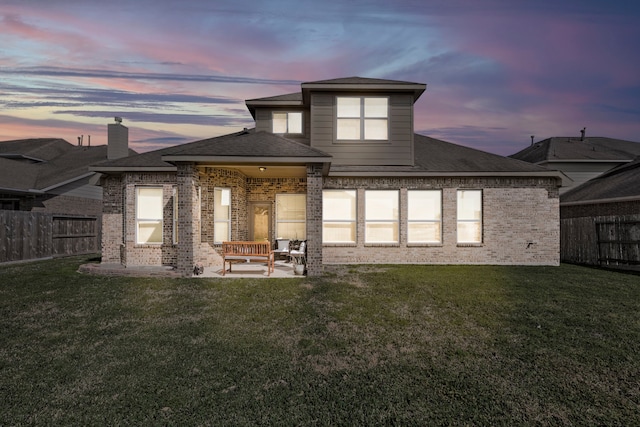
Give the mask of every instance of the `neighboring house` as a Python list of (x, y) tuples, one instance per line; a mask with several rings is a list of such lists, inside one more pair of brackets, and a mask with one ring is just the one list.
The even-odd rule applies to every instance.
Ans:
[(107, 159), (107, 146), (75, 146), (62, 139), (26, 139), (0, 142), (0, 208), (6, 210), (36, 211), (59, 214), (78, 214), (100, 216), (102, 209), (102, 189), (95, 185), (96, 172), (88, 171), (88, 166)]
[(582, 129), (582, 137), (553, 137), (538, 142), (508, 157), (529, 162), (549, 169), (561, 171), (574, 182), (565, 185), (560, 189), (561, 194), (573, 187), (577, 186), (615, 167), (632, 161), (635, 157), (640, 155), (640, 143), (629, 141), (603, 137), (585, 137), (586, 129)]
[(561, 195), (562, 238), (561, 255), (563, 261), (595, 265), (619, 266), (640, 269), (640, 156), (633, 161), (619, 166)]
[(114, 159), (136, 153), (128, 148), (128, 129), (120, 124), (109, 124), (109, 145), (94, 146), (84, 145), (73, 145), (65, 140), (53, 138), (15, 140), (0, 142), (0, 209), (43, 212), (55, 214), (102, 216), (102, 188), (95, 185), (101, 176), (87, 167), (109, 159)]
[(174, 265), (182, 275), (191, 276), (194, 264), (223, 266), (218, 251), (223, 241), (262, 240), (274, 242), (276, 238), (306, 239), (308, 275), (322, 274), (323, 265), (354, 263), (487, 264), (559, 265), (559, 192), (563, 174), (524, 162), (467, 148), (413, 133), (413, 106), (427, 88), (425, 84), (355, 77), (303, 83), (298, 93), (245, 101), (254, 119), (256, 128), (94, 165), (91, 169), (103, 174), (104, 200), (102, 262), (129, 265)]

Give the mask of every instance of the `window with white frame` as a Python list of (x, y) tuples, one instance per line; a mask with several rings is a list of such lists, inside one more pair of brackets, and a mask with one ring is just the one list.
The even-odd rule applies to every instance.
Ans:
[(457, 190), (457, 243), (482, 243), (482, 190)]
[(306, 194), (276, 194), (276, 238), (296, 240), (306, 240)]
[(302, 112), (273, 112), (272, 116), (273, 126), (273, 133), (280, 134), (302, 134)]
[(337, 97), (337, 107), (336, 111), (337, 117), (337, 132), (336, 136), (338, 140), (388, 140), (388, 97)]
[(407, 217), (407, 243), (441, 243), (441, 230), (442, 216), (441, 205), (442, 195), (440, 190), (408, 190), (407, 195), (408, 210)]
[(136, 187), (136, 243), (141, 244), (161, 244), (163, 241), (163, 187)]
[(178, 194), (177, 189), (175, 186), (173, 189), (173, 243), (176, 244), (178, 243)]
[(399, 190), (367, 190), (365, 193), (365, 243), (399, 243)]
[(356, 243), (356, 190), (323, 190), (323, 243)]
[(224, 188), (214, 187), (214, 243), (220, 243), (231, 240), (231, 192), (230, 188)]

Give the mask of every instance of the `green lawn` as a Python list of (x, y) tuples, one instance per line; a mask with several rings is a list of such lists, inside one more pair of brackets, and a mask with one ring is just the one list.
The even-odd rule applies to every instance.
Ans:
[(347, 266), (315, 279), (159, 279), (88, 276), (75, 272), (85, 258), (73, 258), (0, 267), (0, 425), (443, 425), (640, 425), (640, 277), (568, 265), (557, 267), (429, 266)]

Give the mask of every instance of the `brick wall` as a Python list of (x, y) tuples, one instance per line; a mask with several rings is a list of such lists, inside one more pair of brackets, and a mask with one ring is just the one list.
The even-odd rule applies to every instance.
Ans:
[[(402, 178), (378, 179), (356, 178), (326, 178), (324, 189), (356, 189), (358, 197), (357, 216), (357, 241), (355, 245), (323, 245), (323, 261), (327, 264), (362, 263), (403, 263), (559, 265), (559, 211), (558, 192), (553, 179), (449, 178), (420, 179)], [(364, 189), (396, 189), (401, 191), (400, 230), (400, 243), (387, 245), (364, 245)], [(408, 245), (406, 237), (406, 189), (441, 189), (443, 197), (442, 204), (442, 243), (434, 245)], [(483, 193), (483, 243), (476, 245), (457, 245), (456, 227), (457, 189), (481, 189)]]
[[(128, 265), (176, 265), (178, 249), (173, 243), (173, 195), (177, 182), (175, 173), (129, 173), (124, 176), (122, 186), (124, 193), (123, 226), (124, 235), (123, 250), (125, 259), (122, 260), (123, 264)], [(136, 244), (136, 188), (139, 186), (163, 187), (163, 244)]]
[(105, 176), (102, 181), (103, 192), (102, 237), (102, 263), (122, 263), (126, 265), (126, 260), (122, 259), (122, 245), (124, 241), (123, 234), (124, 219), (123, 212), (123, 199), (124, 185), (120, 176)]
[(640, 200), (636, 200), (632, 201), (609, 203), (587, 204), (563, 206), (560, 207), (560, 214), (562, 219), (569, 218), (604, 216), (613, 216), (632, 215), (640, 213)]
[(323, 270), (322, 224), (322, 211), (323, 207), (322, 200), (322, 188), (323, 184), (322, 169), (322, 165), (314, 164), (309, 164), (307, 167), (307, 198), (306, 202), (307, 212), (307, 276), (317, 276), (322, 274)]
[[(277, 179), (249, 178), (236, 171), (213, 168), (197, 168), (191, 164), (180, 165), (178, 173), (128, 173), (123, 178), (109, 176), (104, 179), (103, 262), (120, 262), (126, 265), (175, 265), (185, 275), (189, 275), (194, 263), (216, 265), (221, 262), (213, 243), (213, 191), (215, 187), (232, 188), (232, 240), (248, 240), (249, 220), (248, 207), (250, 202), (265, 202), (273, 204), (277, 193), (307, 193), (308, 275), (321, 274), (323, 264), (366, 263), (509, 264), (554, 265), (559, 264), (559, 207), (558, 190), (552, 178), (324, 178), (316, 164), (307, 166), (307, 178), (285, 178)], [(407, 245), (406, 220), (407, 189), (437, 189), (442, 190), (443, 200), (442, 243), (435, 245)], [(364, 245), (364, 193), (365, 189), (394, 189), (400, 191), (400, 242), (392, 245)], [(322, 204), (321, 193), (323, 189), (356, 189), (358, 195), (357, 242), (353, 245), (322, 245)], [(135, 187), (141, 185), (162, 185), (164, 201), (164, 243), (160, 245), (139, 245), (135, 243)], [(456, 241), (456, 193), (458, 189), (481, 189), (483, 193), (483, 243), (478, 245), (458, 245)], [(173, 191), (177, 186), (179, 190), (180, 211), (185, 214), (179, 218), (179, 245), (173, 245)], [(272, 234), (275, 229), (275, 208), (273, 213)]]
[[(277, 178), (273, 179), (265, 178), (247, 178), (247, 204), (245, 208), (248, 212), (250, 202), (265, 202), (270, 204), (272, 209), (270, 233), (270, 241), (275, 241), (276, 219), (275, 202), (276, 194), (305, 194), (307, 190), (306, 178)], [(247, 226), (247, 233), (249, 232)]]
[(215, 187), (230, 188), (232, 193), (231, 202), (231, 240), (243, 241), (248, 239), (247, 194), (247, 189), (246, 176), (240, 172), (231, 170), (212, 168), (205, 168), (201, 170), (200, 176), (202, 199), (202, 241), (214, 247), (214, 191)]

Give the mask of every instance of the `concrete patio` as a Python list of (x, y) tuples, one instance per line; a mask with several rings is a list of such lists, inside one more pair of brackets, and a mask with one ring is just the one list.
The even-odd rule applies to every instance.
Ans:
[[(237, 263), (232, 266), (232, 273), (228, 271), (223, 277), (222, 272), (222, 266), (205, 266), (203, 274), (191, 276), (194, 278), (228, 278), (232, 279), (239, 278), (299, 278), (304, 276), (294, 275), (293, 263), (282, 260), (275, 260), (274, 272), (268, 277), (266, 263)], [(84, 273), (117, 276), (154, 277), (181, 277), (173, 267), (167, 266), (129, 266), (125, 267), (120, 264), (98, 263), (81, 265), (78, 271)]]

